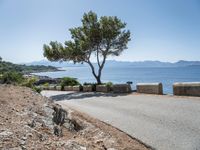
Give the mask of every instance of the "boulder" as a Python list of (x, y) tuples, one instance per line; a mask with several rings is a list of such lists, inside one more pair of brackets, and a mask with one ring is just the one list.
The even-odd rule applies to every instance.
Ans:
[(200, 96), (200, 82), (184, 82), (180, 83), (174, 83), (173, 86), (173, 91), (174, 95), (187, 96)]
[(114, 84), (112, 90), (113, 88), (113, 92), (116, 93), (130, 93), (132, 91), (131, 88), (130, 84)]
[(139, 93), (153, 94), (157, 94), (162, 95), (163, 93), (163, 88), (162, 83), (138, 83), (136, 86), (138, 94)]

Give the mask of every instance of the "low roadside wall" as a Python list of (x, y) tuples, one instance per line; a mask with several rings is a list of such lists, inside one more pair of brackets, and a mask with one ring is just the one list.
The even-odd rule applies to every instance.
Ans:
[(113, 92), (116, 93), (129, 93), (133, 90), (131, 90), (131, 86), (128, 84), (114, 84), (112, 90), (113, 88)]
[(61, 91), (61, 86), (56, 86), (56, 90), (59, 91)]
[(49, 90), (55, 90), (55, 86), (54, 85), (50, 85), (48, 89)]
[(106, 85), (96, 85), (96, 91), (99, 92), (109, 92), (109, 87)]
[(92, 86), (93, 85), (83, 85), (83, 92), (92, 92), (93, 91)]
[(73, 86), (64, 86), (64, 91), (73, 91)]
[(158, 94), (162, 95), (163, 93), (163, 88), (162, 83), (138, 83), (136, 86), (138, 94), (139, 93), (154, 94)]
[(77, 92), (81, 91), (81, 86), (79, 85), (77, 86), (73, 86), (72, 90), (75, 91), (79, 91)]
[(200, 96), (200, 82), (184, 82), (180, 83), (174, 83), (173, 86), (173, 93), (174, 95), (187, 96)]

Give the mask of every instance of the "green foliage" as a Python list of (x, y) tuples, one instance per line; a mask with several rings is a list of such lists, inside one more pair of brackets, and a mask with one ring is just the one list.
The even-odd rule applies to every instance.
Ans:
[(31, 66), (21, 65), (15, 64), (8, 62), (4, 61), (0, 61), (0, 75), (1, 73), (10, 72), (18, 72), (27, 73), (36, 72), (51, 71), (56, 71), (59, 70), (55, 67), (49, 66), (42, 66), (44, 65), (38, 66)]
[(36, 79), (38, 78), (33, 77), (25, 79), (23, 83), (21, 84), (24, 86), (32, 88), (34, 87), (34, 83), (38, 80)]
[(111, 82), (107, 82), (106, 85), (107, 87), (111, 88), (113, 85), (113, 83)]
[(43, 86), (48, 87), (49, 87), (49, 83), (44, 83)]
[(68, 77), (65, 77), (61, 79), (61, 83), (60, 84), (63, 90), (64, 86), (71, 86), (80, 85), (80, 84), (76, 79)]
[(40, 93), (41, 93), (42, 89), (39, 87), (33, 86), (32, 89), (37, 92)]
[(18, 84), (22, 83), (24, 79), (22, 74), (17, 72), (6, 72), (2, 74), (1, 78), (1, 82), (4, 84)]
[[(82, 22), (81, 26), (69, 29), (71, 34), (72, 40), (64, 42), (64, 46), (60, 43), (56, 41), (51, 41), (49, 45), (44, 44), (43, 48), (44, 52), (44, 56), (48, 58), (48, 60), (53, 61), (72, 61), (75, 63), (88, 63), (92, 70), (94, 76), (99, 84), (101, 83), (101, 72), (104, 66), (106, 59), (109, 55), (116, 56), (120, 55), (124, 49), (127, 49), (127, 45), (130, 40), (130, 30), (125, 30), (126, 24), (119, 19), (115, 16), (103, 16), (99, 18), (96, 16), (98, 15), (91, 11), (83, 15)], [(98, 69), (96, 73), (94, 67), (90, 60), (91, 59), (91, 55), (95, 55), (98, 65)]]
[(0, 83), (5, 84), (21, 85), (24, 86), (31, 88), (35, 91), (39, 93), (41, 92), (41, 89), (35, 86), (34, 85), (35, 81), (36, 83), (37, 78), (24, 78), (22, 74), (18, 72), (6, 72), (0, 75)]

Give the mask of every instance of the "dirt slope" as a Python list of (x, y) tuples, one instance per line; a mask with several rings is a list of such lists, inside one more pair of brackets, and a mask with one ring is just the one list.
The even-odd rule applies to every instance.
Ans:
[(68, 108), (63, 109), (59, 106), (55, 104), (50, 100), (32, 91), (31, 89), (23, 87), (8, 85), (0, 85), (0, 149), (57, 149), (80, 150), (108, 150), (120, 149), (127, 150), (143, 150), (148, 149), (144, 145), (128, 136), (124, 133), (116, 129), (97, 120), (86, 115), (72, 110)]

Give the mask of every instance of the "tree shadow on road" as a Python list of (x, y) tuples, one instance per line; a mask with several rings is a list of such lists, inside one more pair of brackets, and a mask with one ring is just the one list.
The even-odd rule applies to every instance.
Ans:
[(102, 97), (110, 97), (125, 96), (129, 94), (130, 93), (121, 93), (123, 94), (119, 93), (121, 94), (117, 93), (118, 94), (114, 93), (106, 93), (90, 92), (77, 92), (75, 93), (62, 94), (51, 96), (50, 98), (55, 101), (69, 100), (73, 100), (80, 99), (90, 98), (95, 97), (93, 98)]

